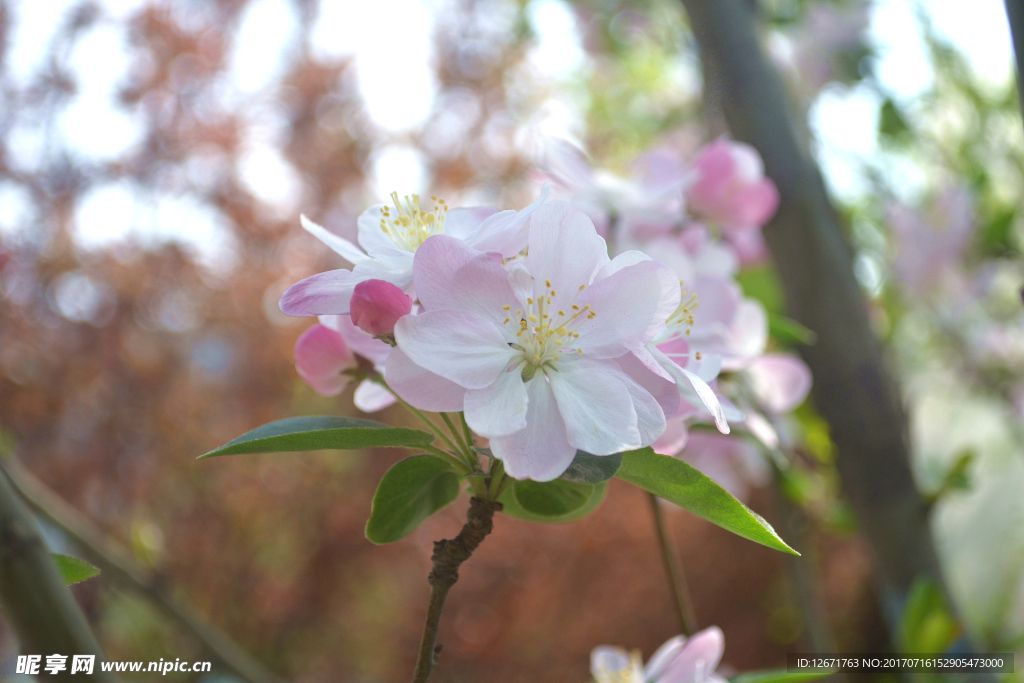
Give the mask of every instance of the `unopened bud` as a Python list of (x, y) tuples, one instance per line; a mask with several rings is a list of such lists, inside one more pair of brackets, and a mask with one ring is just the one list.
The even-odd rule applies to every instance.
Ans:
[(350, 314), (353, 324), (371, 335), (378, 336), (393, 334), (396, 321), (411, 312), (412, 300), (398, 287), (384, 280), (367, 280), (355, 285), (350, 305)]

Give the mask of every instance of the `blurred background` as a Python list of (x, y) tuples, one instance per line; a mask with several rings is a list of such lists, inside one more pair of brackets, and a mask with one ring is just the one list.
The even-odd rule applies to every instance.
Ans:
[[(361, 210), (392, 192), (438, 194), (452, 205), (485, 204), (521, 209), (539, 190), (535, 169), (549, 139), (564, 138), (587, 150), (597, 166), (623, 173), (636, 154), (658, 143), (688, 153), (725, 131), (719, 113), (705, 103), (699, 60), (681, 5), (671, 0), (399, 0), (378, 3), (349, 0), (0, 0), (0, 424), (2, 449), (157, 575), (167, 589), (281, 677), (302, 681), (394, 682), (409, 677), (422, 626), (432, 541), (458, 532), (465, 498), (400, 543), (376, 548), (362, 534), (376, 480), (402, 455), (395, 451), (243, 456), (196, 463), (195, 457), (260, 424), (296, 414), (358, 414), (347, 392), (338, 400), (319, 397), (295, 375), (291, 346), (311, 321), (281, 315), (276, 302), (287, 285), (341, 261), (299, 227), (299, 212), (348, 237)], [(998, 0), (764, 0), (759, 3), (764, 41), (807, 123), (806, 138), (849, 228), (857, 275), (910, 405), (916, 481), (934, 503), (933, 528), (963, 629), (986, 648), (1024, 650), (1024, 308), (1020, 299), (1024, 146), (1008, 27)], [(605, 642), (650, 652), (678, 629), (644, 493), (614, 480), (603, 508), (580, 523), (551, 527), (499, 517), (495, 533), (464, 568), (442, 622), (439, 682), (587, 681), (590, 649)], [(807, 404), (790, 418), (798, 457), (785, 477), (749, 491), (748, 505), (809, 545), (804, 576), (782, 557), (679, 510), (669, 513), (701, 625), (725, 630), (727, 672), (784, 665), (786, 651), (806, 651), (813, 639), (801, 612), (801, 582), (811, 581), (824, 622), (841, 652), (884, 650), (890, 637), (875, 597), (870, 555), (838, 490), (827, 427)], [(142, 594), (101, 575), (74, 588), (111, 660), (205, 659), (196, 639)], [(769, 263), (741, 274), (746, 294), (781, 312), (778, 282)], [(16, 642), (0, 623), (0, 676), (13, 681)], [(81, 552), (58, 527), (44, 526), (53, 549)], [(404, 421), (398, 411), (374, 419)]]

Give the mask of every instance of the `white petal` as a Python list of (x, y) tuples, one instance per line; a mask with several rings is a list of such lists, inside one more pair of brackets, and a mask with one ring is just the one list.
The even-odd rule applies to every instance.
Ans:
[(687, 385), (692, 388), (698, 399), (710, 412), (719, 431), (724, 434), (728, 434), (730, 430), (724, 411), (717, 397), (708, 384), (695, 374), (684, 368), (678, 368), (684, 380), (677, 378), (677, 383), (683, 391), (683, 398), (690, 400), (685, 391)]
[(682, 635), (678, 635), (665, 642), (652, 656), (645, 667), (645, 679), (648, 681), (656, 681), (665, 671), (668, 666), (682, 650), (686, 641), (686, 637)]
[(480, 389), (490, 385), (507, 369), (514, 352), (507, 344), (500, 330), (492, 323), (478, 314), (467, 310), (427, 311), (401, 318), (396, 325), (395, 334), (398, 345), (413, 362), (468, 389)]
[(538, 373), (526, 385), (528, 398), (526, 428), (508, 436), (496, 437), (490, 440), (490, 446), (494, 455), (503, 461), (506, 473), (517, 479), (531, 479), (537, 481), (550, 481), (560, 476), (568, 468), (576, 454), (576, 448), (569, 444), (564, 423), (561, 417), (549, 384), (542, 373)]
[(568, 310), (581, 285), (589, 285), (598, 271), (609, 262), (605, 240), (598, 235), (590, 219), (583, 213), (571, 205), (561, 201), (549, 202), (538, 208), (532, 217), (529, 233), (529, 252), (526, 258), (526, 266), (535, 278), (535, 298), (544, 293), (545, 280), (549, 280), (556, 293), (552, 304), (554, 309)]
[(444, 234), (463, 240), (467, 239), (478, 232), (481, 224), (489, 217), (498, 212), (494, 207), (480, 207), (461, 207), (453, 209), (446, 213)]
[[(358, 240), (360, 246), (372, 257), (377, 257), (382, 254), (386, 254), (395, 249), (396, 247), (392, 239), (385, 234), (381, 227), (383, 216), (382, 210), (385, 204), (377, 204), (371, 206), (362, 212), (357, 220)], [(391, 211), (395, 210), (392, 206)]]
[(655, 261), (645, 261), (624, 268), (584, 290), (575, 299), (575, 304), (582, 307), (589, 305), (595, 316), (586, 315), (580, 318), (582, 322), (571, 328), (581, 336), (575, 342), (587, 356), (599, 358), (615, 358), (638, 348), (651, 341), (679, 305), (680, 291), (678, 280), (668, 267)]
[[(637, 429), (640, 435), (640, 447), (650, 445), (660, 438), (667, 428), (666, 415), (662, 407), (652, 394), (627, 374), (623, 373), (621, 380), (629, 393), (637, 419)], [(669, 385), (677, 398), (678, 394), (674, 385)]]
[(338, 254), (354, 265), (367, 259), (367, 255), (353, 243), (327, 230), (309, 219), (304, 215), (300, 215), (300, 221), (303, 228), (311, 234), (319, 239), (326, 245)]
[(638, 250), (630, 250), (617, 255), (596, 274), (594, 280), (595, 282), (606, 278), (624, 268), (645, 261), (652, 260), (649, 256)]
[(464, 404), (465, 416), (468, 424), (475, 433), (485, 437), (506, 436), (523, 429), (527, 426), (528, 395), (519, 368), (512, 371), (501, 373), (491, 385), (482, 389), (473, 389), (466, 392)]
[(369, 380), (363, 380), (354, 392), (354, 402), (357, 408), (362, 411), (368, 413), (375, 412), (396, 403), (395, 397), (385, 388), (376, 382)]
[(385, 379), (390, 387), (408, 403), (419, 409), (437, 412), (454, 412), (462, 410), (466, 389), (413, 363), (400, 348), (394, 348), (388, 358), (384, 370)]
[(614, 362), (581, 358), (572, 362), (559, 363), (559, 371), (549, 373), (550, 383), (571, 444), (579, 449), (595, 455), (608, 455), (641, 447), (641, 439), (637, 426), (637, 416), (629, 393), (621, 379), (625, 375)]
[(536, 209), (547, 201), (550, 191), (551, 183), (546, 183), (542, 188), (538, 199), (520, 211), (504, 211), (489, 217), (481, 223), (475, 234), (465, 240), (474, 247), (482, 251), (495, 251), (501, 253), (503, 257), (510, 258), (522, 251), (528, 244), (530, 218)]

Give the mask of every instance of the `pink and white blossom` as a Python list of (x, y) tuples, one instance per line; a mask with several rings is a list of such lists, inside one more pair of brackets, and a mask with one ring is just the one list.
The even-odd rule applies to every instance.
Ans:
[[(616, 359), (641, 348), (655, 337), (679, 303), (679, 283), (669, 267), (628, 253), (609, 260), (606, 244), (585, 214), (560, 201), (539, 207), (531, 219), (527, 256), (506, 266), (491, 255), (473, 249), (460, 240), (441, 235), (427, 239), (415, 256), (414, 285), (424, 312), (400, 319), (394, 330), (400, 357), (463, 388), (462, 405), (468, 424), (477, 433), (490, 439), (491, 452), (504, 461), (506, 472), (515, 478), (545, 481), (559, 477), (579, 450), (603, 456), (651, 444), (665, 430), (665, 414), (655, 397), (622, 369)], [(393, 382), (392, 354), (385, 371), (389, 384), (413, 406), (443, 397), (456, 398), (430, 380), (397, 388)]]
[(698, 153), (693, 165), (700, 177), (687, 191), (688, 206), (692, 214), (716, 222), (725, 232), (753, 230), (762, 227), (778, 209), (779, 195), (774, 183), (764, 175), (764, 167), (760, 156), (754, 148), (744, 143), (719, 138), (704, 146)]
[(703, 630), (688, 638), (682, 635), (674, 637), (662, 645), (644, 667), (639, 652), (628, 652), (618, 647), (602, 646), (593, 650), (591, 656), (591, 673), (596, 683), (725, 683), (725, 679), (715, 672), (724, 652), (724, 635), (719, 628), (714, 626)]
[(386, 281), (407, 292), (412, 285), (414, 256), (418, 248), (431, 236), (444, 234), (460, 240), (478, 250), (498, 252), (505, 257), (514, 256), (526, 246), (526, 233), (531, 213), (547, 199), (548, 190), (546, 186), (537, 201), (519, 212), (512, 210), (499, 211), (489, 207), (449, 208), (443, 200), (432, 197), (428, 205), (416, 195), (400, 198), (393, 192), (391, 206), (380, 204), (372, 206), (362, 213), (357, 220), (358, 246), (302, 216), (302, 226), (354, 266), (352, 270), (340, 269), (317, 274), (292, 285), (282, 296), (279, 304), (282, 311), (288, 315), (305, 316), (328, 314), (348, 314), (353, 290), (358, 283), (373, 279)]

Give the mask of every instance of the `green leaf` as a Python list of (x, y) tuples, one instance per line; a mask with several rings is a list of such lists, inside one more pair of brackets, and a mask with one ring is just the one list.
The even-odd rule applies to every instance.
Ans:
[(936, 490), (926, 495), (926, 500), (933, 505), (951, 493), (969, 491), (971, 487), (970, 469), (976, 457), (974, 451), (968, 450), (961, 453), (952, 466), (948, 469)]
[(50, 553), (57, 566), (66, 585), (71, 585), (88, 579), (97, 576), (101, 571), (92, 565), (80, 559), (67, 555), (56, 553)]
[(425, 520), (454, 501), (458, 496), (460, 488), (460, 477), (447, 462), (436, 456), (424, 454), (412, 456), (402, 460), (390, 468), (381, 479), (373, 498), (370, 517), (366, 524), (365, 533), (367, 539), (376, 544), (385, 544), (397, 541), (410, 534)]
[(774, 313), (769, 313), (769, 332), (772, 337), (783, 344), (790, 345), (800, 344), (811, 345), (816, 342), (816, 334), (811, 330), (793, 319)]
[(909, 125), (897, 106), (892, 100), (887, 98), (882, 104), (879, 113), (879, 132), (883, 138), (887, 138), (894, 141), (905, 139), (911, 131)]
[(901, 650), (906, 653), (930, 652), (939, 653), (944, 651), (957, 640), (960, 634), (959, 624), (949, 609), (942, 592), (934, 581), (926, 577), (920, 577), (912, 585), (899, 625)]
[(835, 672), (829, 669), (795, 672), (789, 672), (783, 669), (777, 670), (763, 670), (743, 673), (729, 679), (730, 683), (801, 683), (814, 680), (828, 676)]
[(517, 482), (503, 492), (499, 499), (503, 506), (503, 512), (512, 517), (531, 521), (547, 523), (564, 523), (577, 520), (596, 510), (603, 501), (607, 490), (607, 481), (596, 484), (580, 484), (559, 480), (548, 482), (535, 482), (526, 480)]
[(373, 447), (422, 447), (432, 443), (434, 437), (426, 432), (408, 428), (393, 427), (373, 421), (354, 418), (311, 416), (290, 418), (266, 424), (249, 432), (221, 447), (202, 455), (199, 459), (225, 455), (317, 450), (324, 449), (357, 449)]
[(562, 474), (560, 478), (570, 482), (582, 484), (596, 484), (611, 479), (619, 469), (622, 461), (622, 454), (617, 454), (606, 456), (597, 456), (581, 451), (577, 451), (576, 455), (566, 472)]
[(624, 454), (622, 465), (616, 476), (684, 508), (738, 535), (777, 550), (800, 555), (783, 541), (766, 521), (733, 497), (714, 481), (696, 469), (679, 459), (657, 454), (649, 447)]

